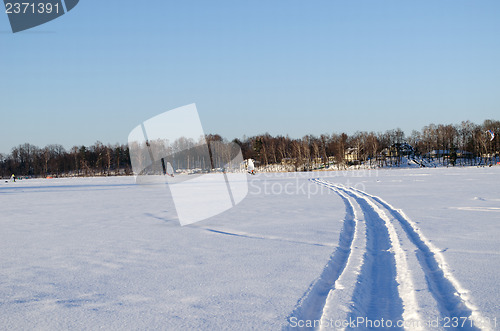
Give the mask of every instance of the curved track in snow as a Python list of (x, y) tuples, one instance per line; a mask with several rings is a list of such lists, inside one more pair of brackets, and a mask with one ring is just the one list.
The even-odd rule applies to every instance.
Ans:
[(346, 207), (346, 215), (338, 246), (320, 275), (312, 284), (297, 304), (296, 308), (288, 318), (288, 329), (318, 329), (369, 329), (420, 330), (431, 329), (490, 330), (491, 326), (486, 324), (477, 308), (471, 303), (468, 293), (454, 277), (441, 251), (431, 243), (405, 214), (382, 199), (353, 188), (347, 188), (318, 178), (311, 180), (336, 192), (342, 199)]

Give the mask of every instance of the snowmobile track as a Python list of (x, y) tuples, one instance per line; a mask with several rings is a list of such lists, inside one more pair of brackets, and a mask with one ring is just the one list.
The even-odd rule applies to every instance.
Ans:
[(339, 245), (330, 258), (323, 270), (319, 278), (314, 281), (298, 303), (294, 311), (288, 318), (294, 317), (301, 320), (315, 320), (319, 321), (322, 317), (327, 302), (327, 298), (335, 287), (339, 278), (343, 273), (348, 264), (353, 248), (353, 244), (358, 228), (355, 217), (355, 211), (352, 204), (347, 196), (343, 194), (339, 194), (343, 201), (346, 207), (346, 213), (339, 239)]
[[(381, 198), (353, 188), (348, 188), (317, 178), (310, 180), (318, 184), (327, 187), (339, 195), (346, 206), (346, 215), (338, 246), (321, 273), (298, 302), (288, 321), (302, 321), (305, 329), (348, 329), (347, 321), (362, 319), (378, 323), (383, 320), (390, 329), (422, 330), (432, 328), (428, 324), (428, 315), (436, 314), (441, 322), (440, 326), (443, 330), (447, 321), (459, 321), (459, 330), (490, 330), (491, 326), (487, 324), (476, 307), (471, 303), (468, 293), (453, 276), (442, 254), (421, 232), (415, 224), (402, 211), (395, 208)], [(358, 325), (358, 329), (371, 329), (366, 324)], [(346, 326), (331, 325), (346, 320)], [(434, 301), (433, 305), (428, 304), (429, 299)]]

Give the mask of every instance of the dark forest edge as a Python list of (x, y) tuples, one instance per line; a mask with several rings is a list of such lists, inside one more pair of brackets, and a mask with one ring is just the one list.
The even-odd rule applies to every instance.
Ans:
[[(262, 171), (270, 171), (278, 169), (289, 171), (308, 171), (318, 169), (344, 169), (354, 165), (367, 165), (374, 167), (400, 166), (403, 156), (422, 166), (426, 164), (463, 165), (494, 164), (499, 156), (500, 121), (486, 120), (480, 125), (465, 121), (455, 125), (431, 124), (423, 127), (421, 131), (414, 130), (407, 138), (401, 129), (393, 129), (382, 133), (366, 132), (357, 132), (351, 135), (334, 133), (317, 136), (309, 135), (296, 139), (286, 136), (266, 134), (232, 140), (241, 147), (244, 159), (254, 159)], [(132, 175), (132, 170), (128, 145), (105, 145), (99, 141), (91, 146), (75, 146), (67, 151), (62, 145), (54, 144), (41, 148), (28, 143), (14, 147), (8, 155), (0, 154), (0, 177), (7, 178), (14, 174), (18, 177), (55, 177)], [(209, 144), (213, 141), (228, 141), (217, 134), (206, 135)], [(489, 130), (496, 136), (493, 140)]]

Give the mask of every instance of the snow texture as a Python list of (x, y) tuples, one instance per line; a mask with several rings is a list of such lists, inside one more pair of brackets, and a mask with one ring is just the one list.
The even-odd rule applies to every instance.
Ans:
[(466, 330), (488, 330), (498, 328), (497, 320), (500, 309), (500, 229), (500, 168), (439, 168), (372, 170), (263, 174), (248, 177), (248, 195), (241, 203), (225, 212), (204, 221), (180, 227), (168, 185), (136, 185), (131, 177), (47, 179), (34, 179), (0, 183), (1, 212), (0, 217), (0, 330), (29, 329), (45, 330), (84, 329), (138, 330), (149, 329), (260, 330), (299, 329), (352, 329), (352, 324), (338, 327), (332, 324), (353, 320), (371, 321), (374, 325), (359, 324), (356, 329), (384, 329), (375, 325), (382, 320), (394, 324), (391, 329)]

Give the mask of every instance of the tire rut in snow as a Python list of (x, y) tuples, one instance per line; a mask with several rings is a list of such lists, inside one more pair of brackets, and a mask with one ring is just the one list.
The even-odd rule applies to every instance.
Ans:
[[(298, 302), (295, 309), (287, 318), (288, 321), (320, 321), (321, 319), (328, 295), (335, 287), (335, 283), (338, 279), (344, 270), (350, 255), (356, 226), (353, 207), (345, 196), (339, 194), (345, 205), (346, 209), (346, 213), (339, 239), (339, 244), (337, 248), (331, 256), (324, 268), (319, 278), (316, 279)], [(289, 326), (284, 328), (296, 330), (301, 328), (293, 328)]]
[(354, 199), (359, 205), (364, 215), (367, 231), (367, 249), (365, 256), (363, 267), (359, 276), (359, 281), (356, 287), (352, 298), (354, 305), (353, 310), (349, 317), (353, 320), (357, 320), (358, 318), (376, 322), (385, 321), (384, 325), (390, 324), (394, 330), (398, 329), (396, 326), (398, 322), (403, 320), (403, 303), (398, 290), (399, 285), (396, 279), (397, 273), (396, 263), (393, 246), (389, 231), (384, 220), (378, 212), (369, 203), (369, 202), (348, 190), (336, 188), (343, 191)]
[[(346, 290), (335, 288), (336, 282), (347, 274), (350, 267), (348, 261), (353, 258), (353, 237), (359, 227), (356, 222), (355, 209), (363, 213), (366, 226), (366, 246), (363, 258), (358, 261), (361, 265), (357, 278), (348, 307), (349, 312), (348, 317), (354, 320), (358, 317), (373, 321), (392, 320), (392, 329), (396, 329), (396, 323), (403, 320), (410, 329), (425, 329), (426, 326), (419, 315), (420, 309), (412, 279), (418, 274), (422, 284), (424, 276), (428, 295), (435, 300), (439, 315), (444, 318), (461, 320), (466, 318), (468, 322), (462, 325), (461, 330), (492, 330), (491, 326), (486, 324), (479, 311), (470, 301), (468, 293), (452, 275), (442, 253), (428, 240), (405, 214), (380, 198), (353, 188), (348, 188), (319, 179), (311, 179), (315, 183), (325, 186), (334, 191), (342, 198), (346, 207), (346, 218), (342, 232), (339, 247), (335, 252), (320, 276), (311, 286), (301, 299), (290, 317), (295, 317), (300, 320), (323, 321), (329, 317), (343, 315), (332, 313), (339, 305), (331, 301), (339, 298), (334, 295)], [(413, 264), (408, 267), (408, 252), (415, 251), (416, 257), (412, 257)], [(349, 250), (343, 238), (350, 242)], [(412, 268), (419, 265), (418, 270), (413, 270), (412, 276)], [(420, 326), (415, 328), (415, 322)]]
[(490, 330), (491, 326), (484, 323), (488, 320), (483, 318), (477, 308), (470, 302), (468, 291), (463, 288), (450, 271), (442, 253), (427, 239), (410, 219), (405, 215), (403, 211), (395, 208), (381, 198), (366, 193), (355, 189), (351, 189), (375, 201), (385, 208), (401, 225), (407, 236), (414, 245), (418, 248), (417, 255), (420, 265), (425, 274), (427, 281), (429, 290), (436, 301), (440, 309), (440, 313), (443, 318), (456, 319), (459, 321), (467, 320), (468, 321), (460, 328), (464, 330)]

